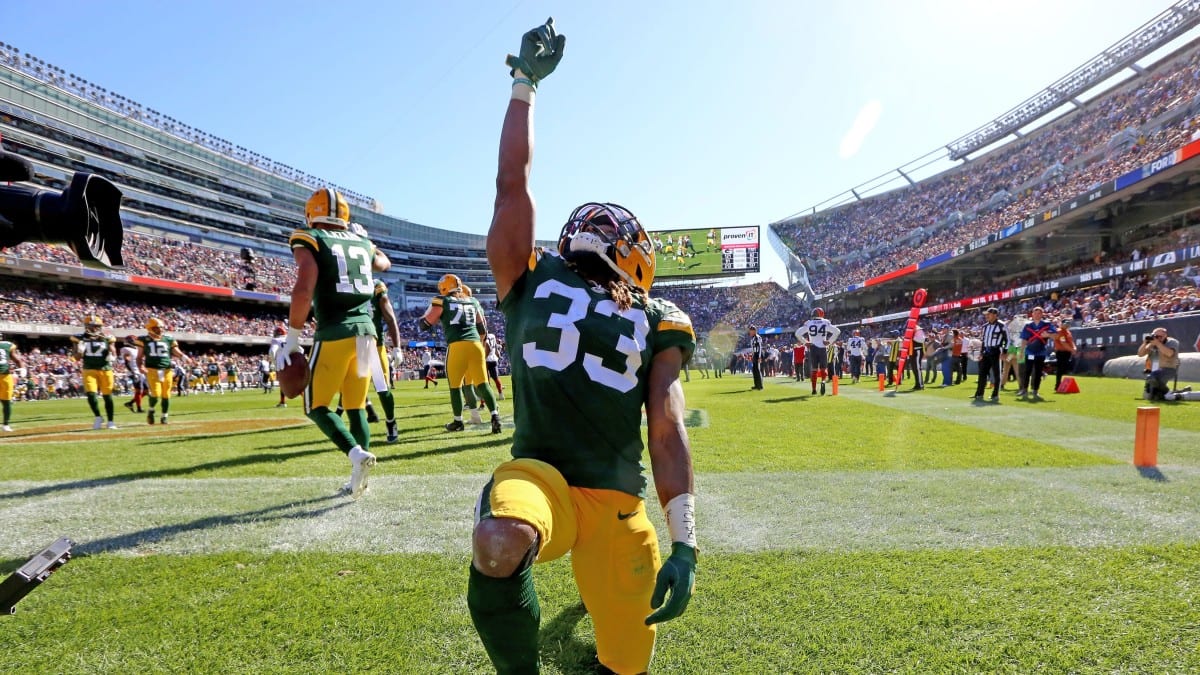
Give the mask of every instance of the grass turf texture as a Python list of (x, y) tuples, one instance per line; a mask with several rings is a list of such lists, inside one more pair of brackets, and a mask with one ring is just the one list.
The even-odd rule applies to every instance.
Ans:
[[(1195, 579), (1200, 577), (1200, 404), (1163, 405), (1159, 468), (1140, 472), (1130, 465), (1138, 382), (1082, 379), (1083, 394), (1024, 404), (1006, 392), (1000, 406), (971, 404), (967, 386), (883, 396), (873, 382), (841, 387), (841, 397), (809, 397), (808, 384), (776, 379), (753, 393), (745, 376), (702, 381), (696, 374), (685, 386), (689, 409), (704, 411), (708, 426), (692, 428), (702, 548), (697, 594), (685, 617), (662, 626), (654, 672), (1182, 672), (1200, 669)], [(0, 437), (0, 571), (7, 573), (58, 535), (77, 540), (76, 557), (0, 621), (0, 648), (6, 672), (486, 672), (488, 663), (471, 627), (464, 601), (471, 507), (488, 470), (506, 457), (509, 432), (493, 438), (483, 425), (455, 435), (440, 431), (449, 416), (448, 394), (405, 382), (396, 389), (402, 443), (384, 445), (382, 424), (374, 426), (378, 465), (370, 492), (356, 504), (332, 494), (350, 468), (296, 408), (273, 409), (276, 398), (255, 392), (174, 399), (170, 427), (152, 426), (118, 408), (120, 431), (94, 431), (83, 400), (17, 404), (11, 434)], [(566, 560), (539, 567), (545, 673), (590, 672), (593, 655), (590, 622), (578, 602)]]

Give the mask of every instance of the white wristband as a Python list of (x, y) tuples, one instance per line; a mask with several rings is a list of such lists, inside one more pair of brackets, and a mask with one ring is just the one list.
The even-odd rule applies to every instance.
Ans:
[(667, 521), (668, 529), (672, 541), (685, 544), (697, 549), (697, 542), (695, 532), (694, 497), (691, 493), (683, 493), (670, 500), (664, 508), (664, 513)]

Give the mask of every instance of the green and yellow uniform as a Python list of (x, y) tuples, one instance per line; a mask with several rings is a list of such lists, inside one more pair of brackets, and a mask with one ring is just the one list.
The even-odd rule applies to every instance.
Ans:
[(76, 346), (76, 350), (81, 360), (82, 375), (85, 393), (111, 395), (114, 383), (114, 375), (112, 367), (114, 338), (108, 335), (84, 333), (70, 338)]
[(12, 401), (14, 392), (14, 376), (12, 371), (11, 356), (15, 346), (12, 342), (5, 340), (0, 340), (0, 401)]
[(220, 368), (218, 363), (214, 360), (211, 360), (206, 363), (205, 381), (208, 386), (213, 387), (218, 385), (220, 380)]
[(347, 230), (328, 230), (313, 227), (294, 230), (289, 240), (291, 248), (305, 248), (311, 253), (318, 267), (317, 280), (313, 298), (313, 310), (317, 327), (310, 359), (311, 381), (305, 392), (305, 411), (329, 406), (334, 396), (341, 392), (341, 405), (348, 410), (364, 409), (366, 403), (369, 363), (359, 364), (360, 358), (366, 360), (374, 350), (368, 349), (360, 356), (357, 337), (375, 338), (376, 332), (371, 313), (371, 300), (375, 290), (372, 269), (375, 247), (369, 239)]
[(160, 398), (169, 399), (174, 379), (174, 369), (172, 361), (172, 354), (177, 345), (175, 339), (168, 335), (164, 334), (156, 338), (149, 335), (143, 335), (137, 338), (136, 342), (143, 352), (150, 397), (155, 399)]
[(478, 385), (486, 382), (485, 354), (476, 320), (484, 313), (476, 298), (459, 295), (446, 295), (434, 297), (430, 304), (441, 308), (440, 321), (447, 344), (446, 372), (451, 387), (458, 388), (465, 380), (468, 385)]
[(230, 360), (226, 365), (226, 381), (230, 388), (232, 388), (238, 383), (239, 373), (237, 363)]
[[(383, 306), (389, 302), (386, 283), (380, 279), (374, 279), (374, 289), (370, 304), (372, 319), (376, 336), (376, 347), (382, 370), (384, 386), (390, 384), (390, 364), (386, 354), (384, 315)], [(376, 383), (376, 389), (380, 392), (380, 383)]]
[(482, 493), (478, 517), (512, 518), (531, 524), (539, 534), (538, 563), (553, 560), (569, 552), (579, 590), (595, 626), (597, 647), (605, 664), (633, 672), (646, 671), (653, 648), (655, 628), (644, 623), (660, 562), (657, 537), (644, 505), (647, 483), (642, 462), (642, 408), (647, 395), (647, 375), (655, 354), (675, 347), (683, 351), (686, 362), (696, 346), (690, 318), (667, 300), (635, 298), (632, 307), (622, 311), (606, 291), (597, 289), (571, 270), (556, 253), (536, 249), (526, 271), (499, 305), (506, 317), (513, 380), (515, 427), (511, 460), (499, 467)]

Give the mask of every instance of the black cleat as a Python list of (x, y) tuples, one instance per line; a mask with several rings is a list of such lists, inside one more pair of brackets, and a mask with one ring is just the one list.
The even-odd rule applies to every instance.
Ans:
[(134, 405), (133, 401), (128, 401), (123, 404), (126, 408), (132, 412), (134, 411)]
[(397, 424), (395, 421), (387, 422), (387, 437), (386, 439), (388, 443), (396, 443), (399, 438)]
[(151, 425), (155, 424), (155, 413), (153, 409), (150, 409), (147, 414), (147, 424)]
[(378, 416), (375, 412), (373, 408), (367, 408), (367, 422), (370, 424), (378, 423), (380, 420)]
[(499, 416), (493, 416), (491, 419), (491, 434), (498, 434), (502, 432), (501, 422)]
[(453, 420), (445, 425), (445, 430), (451, 432), (459, 432), (464, 430), (465, 428), (463, 421), (459, 420)]

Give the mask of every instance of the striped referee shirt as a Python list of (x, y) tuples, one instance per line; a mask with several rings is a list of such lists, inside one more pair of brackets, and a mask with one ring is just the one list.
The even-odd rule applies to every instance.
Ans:
[(1008, 342), (1008, 338), (1005, 323), (998, 321), (994, 323), (985, 323), (982, 329), (982, 348), (987, 351), (1003, 350), (1007, 348)]

